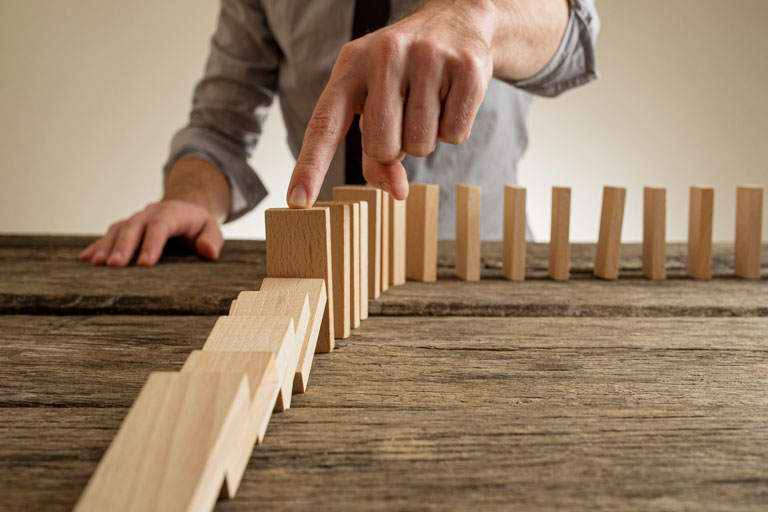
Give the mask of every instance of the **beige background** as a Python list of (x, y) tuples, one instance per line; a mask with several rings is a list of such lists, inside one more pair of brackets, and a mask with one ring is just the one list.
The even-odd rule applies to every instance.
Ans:
[[(687, 223), (687, 187), (693, 183), (716, 186), (715, 239), (733, 240), (734, 190), (737, 183), (768, 183), (768, 100), (764, 91), (768, 78), (768, 35), (763, 21), (768, 18), (768, 2), (761, 0), (718, 1), (714, 0), (602, 0), (598, 3), (603, 23), (598, 49), (601, 80), (555, 100), (536, 100), (530, 116), (531, 147), (521, 166), (521, 182), (529, 188), (529, 218), (537, 240), (548, 239), (551, 185), (573, 186), (572, 239), (595, 240), (598, 229), (601, 190), (604, 183), (629, 187), (623, 235), (626, 240), (640, 240), (642, 185), (668, 186), (668, 239), (685, 240)], [(192, 87), (201, 73), (219, 5), (215, 0), (137, 0), (130, 2), (105, 2), (101, 0), (4, 0), (0, 10), (0, 232), (47, 233), (100, 233), (112, 222), (160, 195), (160, 171), (171, 135), (186, 119)], [(281, 205), (292, 166), (279, 113), (275, 108), (253, 162), (273, 194), (254, 213), (224, 229), (227, 237), (263, 238), (263, 209)], [(764, 236), (768, 237), (768, 221), (764, 220)]]

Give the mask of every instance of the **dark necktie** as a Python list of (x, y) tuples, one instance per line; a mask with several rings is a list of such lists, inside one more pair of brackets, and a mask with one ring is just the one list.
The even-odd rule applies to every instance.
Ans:
[[(390, 15), (390, 0), (356, 0), (355, 6), (351, 40), (359, 38), (386, 25)], [(345, 183), (350, 184), (365, 184), (362, 171), (362, 138), (359, 126), (359, 115), (356, 115), (346, 137), (346, 152)]]

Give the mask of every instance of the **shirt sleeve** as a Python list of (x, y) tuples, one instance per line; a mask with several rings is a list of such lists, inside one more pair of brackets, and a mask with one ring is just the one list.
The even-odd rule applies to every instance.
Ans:
[(569, 89), (588, 83), (598, 77), (595, 48), (600, 22), (594, 0), (569, 0), (570, 8), (570, 14), (568, 24), (562, 41), (555, 55), (548, 65), (533, 77), (512, 83), (516, 87), (541, 96), (554, 97)]
[(230, 208), (227, 221), (234, 220), (254, 208), (267, 194), (266, 188), (247, 162), (261, 134), (264, 121), (277, 89), (278, 70), (282, 54), (268, 27), (266, 17), (258, 0), (222, 0), (217, 27), (210, 46), (210, 53), (203, 78), (195, 87), (192, 109), (188, 124), (176, 133), (172, 139), (169, 157), (163, 169), (166, 177), (172, 166), (182, 157), (197, 157), (208, 161), (222, 171), (228, 180), (231, 189)]

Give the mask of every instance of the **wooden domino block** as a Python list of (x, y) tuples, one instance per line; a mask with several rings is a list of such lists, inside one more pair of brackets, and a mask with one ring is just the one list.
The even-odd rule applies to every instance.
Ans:
[(274, 356), (271, 352), (244, 352), (202, 351), (198, 350), (192, 352), (182, 368), (181, 373), (223, 373), (237, 375), (246, 375), (250, 393), (250, 402), (248, 416), (242, 424), (242, 434), (238, 437), (233, 437), (232, 456), (225, 468), (225, 489), (228, 498), (233, 498), (239, 485), (255, 444), (263, 440), (280, 388), (280, 380)]
[(600, 229), (594, 267), (594, 275), (603, 279), (613, 280), (618, 279), (621, 247), (621, 234), (626, 193), (626, 189), (621, 187), (611, 187), (604, 187)]
[(687, 254), (687, 274), (696, 279), (709, 280), (712, 276), (712, 238), (714, 203), (714, 188), (705, 186), (692, 186), (690, 189), (689, 222)]
[(468, 281), (476, 281), (480, 279), (481, 269), (481, 235), (482, 189), (478, 186), (456, 185), (456, 218), (455, 227), (456, 231), (455, 250), (455, 265), (456, 275), (461, 279)]
[(735, 247), (735, 272), (737, 276), (749, 279), (761, 279), (762, 238), (763, 194), (763, 186), (739, 186), (737, 192)]
[(267, 267), (267, 276), (283, 278), (317, 278), (325, 280), (327, 302), (317, 344), (317, 352), (331, 352), (334, 346), (334, 321), (333, 284), (331, 246), (330, 211), (326, 208), (294, 209), (269, 209), (265, 212)]
[(345, 339), (349, 337), (352, 323), (351, 312), (351, 299), (352, 255), (350, 231), (351, 227), (351, 206), (344, 201), (316, 202), (315, 207), (329, 207), (331, 215), (331, 239), (333, 270), (334, 280), (333, 279), (334, 327), (335, 337)]
[(507, 185), (505, 189), (502, 252), (502, 274), (506, 279), (514, 281), (521, 281), (525, 280), (526, 256), (526, 189), (522, 187)]
[(78, 512), (171, 512), (212, 510), (220, 493), (225, 470), (238, 446), (230, 442), (241, 433), (249, 411), (249, 393), (247, 376), (240, 374), (163, 372), (151, 374), (99, 464), (74, 509)]
[(570, 246), (569, 233), (570, 225), (571, 191), (570, 187), (552, 187), (551, 237), (550, 235), (548, 275), (552, 280), (561, 281), (569, 280), (570, 275)]
[(300, 342), (296, 338), (293, 320), (290, 316), (274, 316), (266, 317), (244, 316), (224, 316), (218, 318), (203, 348), (207, 351), (270, 352), (274, 354), (281, 382), (281, 387), (275, 407), (275, 411), (282, 411), (290, 407), (295, 372), (301, 352)]
[(390, 233), (389, 222), (390, 218), (389, 209), (391, 194), (382, 191), (381, 206), (381, 288), (382, 292), (387, 291), (390, 283), (390, 264), (389, 260), (390, 252), (389, 245)]
[(364, 320), (368, 318), (369, 308), (369, 273), (368, 268), (369, 264), (368, 247), (369, 249), (368, 234), (369, 225), (368, 218), (368, 203), (365, 201), (359, 201), (360, 211), (360, 233), (359, 237), (360, 245), (360, 319)]
[(406, 261), (406, 278), (414, 280), (428, 282), (437, 281), (437, 251), (439, 199), (439, 185), (411, 184), (409, 195), (406, 201), (406, 244), (407, 248)]
[(382, 190), (367, 186), (347, 185), (333, 188), (333, 200), (365, 201), (368, 206), (367, 210), (368, 222), (368, 245), (367, 249), (368, 255), (368, 298), (378, 298), (381, 293), (381, 260), (382, 224), (381, 220), (382, 206)]
[(656, 280), (666, 280), (666, 188), (644, 187), (644, 203), (643, 244), (642, 248), (643, 260), (643, 275), (649, 279)]
[(406, 258), (406, 205), (405, 201), (396, 200), (393, 196), (389, 195), (389, 268), (390, 285), (396, 286), (404, 284), (406, 280), (405, 272)]

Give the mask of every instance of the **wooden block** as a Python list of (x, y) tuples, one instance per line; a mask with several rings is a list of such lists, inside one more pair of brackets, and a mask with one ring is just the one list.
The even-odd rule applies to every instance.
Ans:
[(763, 186), (738, 186), (737, 191), (735, 249), (735, 272), (737, 276), (749, 279), (760, 279), (761, 275), (763, 196)]
[(526, 255), (526, 189), (522, 187), (507, 185), (505, 189), (502, 254), (502, 274), (506, 279), (514, 281), (525, 281)]
[(387, 291), (389, 287), (390, 282), (389, 269), (390, 271), (389, 254), (389, 239), (390, 235), (389, 231), (389, 207), (391, 194), (382, 191), (381, 206), (381, 288), (382, 292)]
[(392, 195), (389, 195), (389, 269), (390, 284), (396, 286), (404, 284), (406, 280), (405, 272), (406, 258), (406, 205), (405, 201), (396, 200)]
[(482, 189), (478, 186), (456, 185), (456, 217), (455, 226), (456, 230), (455, 251), (455, 265), (456, 275), (461, 279), (468, 281), (475, 281), (480, 279), (482, 261), (481, 256), (481, 225), (482, 203)]
[(367, 186), (347, 185), (333, 188), (333, 200), (365, 201), (368, 205), (368, 244), (367, 248), (368, 256), (368, 298), (378, 298), (381, 293), (381, 244), (382, 238), (381, 234), (382, 190)]
[(406, 278), (414, 280), (428, 282), (437, 281), (437, 254), (439, 195), (439, 185), (411, 184), (409, 195), (406, 201), (406, 244), (407, 248), (406, 261)]
[(365, 201), (359, 201), (360, 209), (360, 282), (360, 319), (364, 320), (368, 318), (369, 308), (369, 273), (368, 268), (369, 264), (368, 247), (369, 249), (368, 232), (369, 225), (368, 218), (368, 203)]
[(554, 280), (561, 281), (569, 280), (570, 275), (570, 246), (569, 235), (571, 200), (571, 189), (567, 187), (552, 187), (552, 194), (551, 232), (549, 250), (549, 277)]
[(618, 279), (621, 245), (621, 235), (626, 189), (621, 187), (612, 187), (604, 186), (601, 221), (594, 267), (594, 275), (601, 278), (611, 280)]
[(267, 276), (285, 278), (319, 278), (325, 280), (327, 302), (317, 344), (317, 352), (331, 352), (334, 347), (334, 326), (333, 281), (331, 247), (330, 211), (326, 208), (312, 208), (308, 209), (269, 209), (265, 212), (267, 267)]
[(208, 351), (219, 351), (270, 352), (274, 354), (281, 382), (281, 388), (276, 405), (275, 410), (282, 411), (290, 407), (294, 377), (300, 354), (300, 343), (296, 338), (293, 320), (290, 316), (273, 316), (267, 317), (245, 316), (223, 316), (218, 318), (203, 348)]
[(689, 222), (687, 256), (687, 274), (696, 279), (710, 280), (712, 276), (712, 238), (714, 203), (714, 188), (705, 186), (692, 186), (690, 189)]
[(322, 307), (319, 307), (321, 295), (323, 307), (325, 303), (324, 281), (320, 279), (275, 279), (279, 281), (298, 281), (299, 286), (266, 287), (262, 284), (262, 291), (244, 291), (239, 294), (237, 300), (233, 301), (230, 310), (230, 316), (255, 316), (259, 317), (280, 316), (289, 316), (293, 319), (296, 337), (300, 352), (295, 371), (293, 393), (305, 391), (315, 350), (323, 312)]
[(329, 207), (331, 215), (331, 243), (334, 281), (333, 279), (334, 327), (335, 337), (345, 339), (349, 337), (351, 328), (351, 299), (352, 255), (350, 232), (351, 227), (351, 206), (346, 202), (329, 201), (331, 202), (316, 202), (315, 207)]
[(643, 276), (653, 280), (666, 280), (666, 188), (644, 187), (644, 194), (643, 252)]
[(232, 456), (225, 468), (225, 489), (229, 498), (233, 498), (244, 473), (255, 443), (263, 440), (280, 388), (281, 383), (274, 356), (271, 352), (244, 352), (202, 351), (198, 350), (192, 352), (182, 368), (181, 373), (222, 373), (236, 375), (246, 375), (250, 394), (249, 410), (247, 417), (241, 426), (242, 434), (232, 439)]
[(163, 372), (151, 374), (89, 482), (74, 509), (79, 512), (134, 512), (167, 512), (212, 510), (221, 490), (225, 469), (238, 446), (231, 441), (241, 432), (249, 411), (249, 394), (247, 377), (241, 374)]

